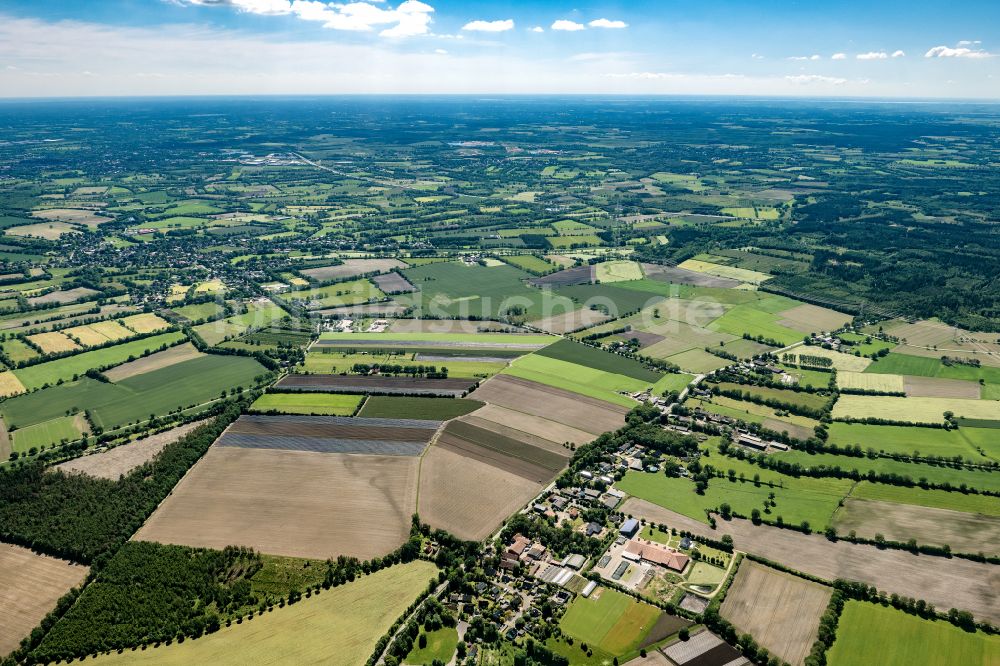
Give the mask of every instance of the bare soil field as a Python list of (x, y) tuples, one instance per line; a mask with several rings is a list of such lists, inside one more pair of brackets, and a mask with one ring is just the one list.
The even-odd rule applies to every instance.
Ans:
[(408, 537), (411, 516), (415, 510), (419, 458), (408, 456), (372, 456), (220, 447), (214, 445), (180, 482), (133, 539), (216, 548), (232, 544), (249, 546), (268, 554), (324, 559), (342, 554), (365, 559), (390, 553)]
[(59, 290), (40, 296), (29, 298), (28, 301), (31, 305), (54, 303), (71, 303), (99, 293), (95, 290), (84, 287), (77, 287), (77, 288), (66, 290)]
[(82, 582), (89, 572), (88, 567), (52, 557), (37, 554), (26, 548), (0, 542), (0, 656), (5, 656), (19, 646), (21, 640), (31, 632), (64, 594)]
[(275, 385), (281, 388), (315, 391), (392, 394), (461, 396), (476, 386), (478, 380), (455, 378), (434, 379), (420, 378), (347, 375), (296, 375), (287, 375)]
[(797, 330), (813, 332), (836, 330), (852, 320), (851, 316), (837, 311), (810, 304), (803, 304), (777, 314), (781, 319), (777, 323), (783, 326)]
[(205, 355), (190, 343), (184, 343), (117, 366), (102, 373), (113, 382), (117, 382), (129, 378), (200, 357)]
[(603, 323), (609, 320), (610, 316), (602, 312), (588, 308), (581, 308), (573, 311), (547, 317), (530, 323), (531, 326), (550, 333), (561, 334), (576, 331)]
[(595, 438), (592, 434), (574, 427), (544, 418), (513, 410), (493, 404), (488, 404), (462, 420), (475, 418), (481, 421), (489, 421), (506, 428), (519, 431), (558, 445), (560, 450), (565, 450), (560, 446), (565, 442), (571, 442), (579, 445), (587, 443)]
[(206, 422), (205, 420), (196, 421), (122, 445), (97, 453), (87, 455), (56, 465), (56, 468), (68, 473), (82, 473), (93, 477), (117, 480), (137, 467), (153, 459), (167, 445), (174, 442)]
[(509, 516), (517, 511), (541, 490), (543, 485), (436, 444), (428, 450), (421, 461), (418, 512), (422, 519), (432, 526), (446, 530), (464, 540), (480, 540), (490, 535)]
[(80, 233), (80, 229), (64, 222), (58, 221), (48, 222), (10, 227), (5, 230), (5, 233), (10, 236), (40, 238), (48, 240), (56, 240), (65, 234), (74, 233)]
[[(12, 452), (12, 441), (4, 421), (1, 417), (0, 419), (0, 460), (8, 460), (11, 452)], [(1, 392), (0, 395), (4, 395)]]
[(373, 258), (371, 259), (345, 259), (341, 265), (315, 268), (299, 271), (304, 275), (314, 280), (321, 282), (334, 279), (347, 278), (369, 273), (382, 273), (398, 268), (407, 268), (407, 263), (391, 258)]
[[(451, 451), (537, 483), (550, 482), (565, 465), (565, 459), (527, 444), (494, 435), (490, 446), (484, 445), (477, 441), (460, 436), (446, 430), (439, 436), (434, 445)], [(546, 461), (541, 454), (548, 454), (551, 459)]]
[(580, 284), (587, 284), (594, 280), (596, 273), (596, 266), (585, 265), (566, 269), (541, 277), (534, 278), (528, 281), (528, 284), (537, 287), (556, 287)]
[(766, 526), (755, 526), (748, 520), (719, 521), (716, 531), (700, 522), (637, 498), (630, 498), (622, 507), (624, 513), (718, 539), (724, 534), (731, 535), (737, 549), (753, 553), (793, 569), (830, 581), (840, 578), (868, 583), (883, 591), (925, 600), (940, 608), (957, 608), (970, 611), (978, 618), (997, 623), (1000, 619), (1000, 569), (991, 565), (958, 558), (943, 558), (853, 544), (843, 541), (831, 542), (819, 534), (806, 535), (795, 531)]
[(765, 418), (762, 423), (763, 427), (778, 433), (787, 432), (792, 437), (802, 440), (807, 440), (815, 434), (814, 429), (803, 426), (790, 423), (772, 418)]
[(816, 638), (820, 618), (825, 611), (832, 592), (831, 588), (744, 559), (720, 610), (722, 616), (734, 624), (741, 633), (750, 633), (763, 646), (794, 666), (802, 665)]
[(508, 375), (497, 375), (484, 383), (467, 397), (558, 422), (595, 435), (620, 428), (624, 425), (624, 415), (628, 412), (627, 408)]
[(386, 294), (397, 294), (413, 292), (417, 289), (404, 277), (400, 273), (393, 272), (377, 276), (373, 280), (377, 287)]
[(959, 398), (975, 400), (981, 399), (981, 386), (976, 382), (963, 380), (912, 376), (904, 376), (904, 389), (907, 397), (928, 397)]
[(77, 223), (93, 227), (112, 221), (113, 218), (96, 214), (94, 210), (86, 209), (62, 208), (55, 208), (53, 209), (40, 209), (32, 212), (32, 216), (43, 219)]
[(1000, 518), (945, 509), (918, 506), (848, 497), (844, 506), (835, 513), (835, 526), (839, 532), (846, 533), (853, 530), (860, 536), (871, 538), (881, 533), (886, 539), (905, 542), (912, 538), (922, 544), (949, 545), (954, 552), (1000, 554)]
[(658, 281), (705, 287), (724, 288), (733, 288), (739, 285), (739, 281), (727, 278), (717, 277), (680, 268), (646, 263), (642, 263), (642, 268), (647, 278)]

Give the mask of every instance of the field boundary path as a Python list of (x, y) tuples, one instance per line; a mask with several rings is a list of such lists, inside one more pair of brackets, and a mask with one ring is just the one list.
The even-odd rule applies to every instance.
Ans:
[(429, 595), (409, 613), (403, 617), (398, 628), (392, 635), (376, 661), (374, 666), (385, 666), (385, 655), (389, 648), (403, 631), (411, 618), (416, 615), (431, 597), (440, 598), (441, 594), (447, 589), (449, 581), (445, 580)]

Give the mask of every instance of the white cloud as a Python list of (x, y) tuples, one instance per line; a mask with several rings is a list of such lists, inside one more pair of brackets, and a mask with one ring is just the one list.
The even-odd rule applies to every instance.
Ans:
[(797, 61), (818, 61), (823, 57), (817, 54), (814, 54), (809, 56), (793, 56), (788, 58), (788, 60)]
[(504, 20), (496, 20), (492, 21), (478, 20), (471, 21), (463, 26), (462, 30), (468, 31), (491, 32), (502, 32), (512, 30), (515, 24), (511, 18)]
[(629, 25), (625, 22), (620, 20), (610, 20), (605, 18), (601, 18), (590, 21), (588, 25), (595, 28), (620, 29), (624, 29)]
[[(964, 46), (953, 48), (942, 45), (934, 47), (929, 50), (925, 53), (925, 58), (959, 58), (980, 59), (993, 57), (995, 55), (980, 49), (974, 50)], [(974, 44), (969, 42), (958, 42), (961, 44)]]
[(402, 37), (428, 34), (434, 8), (418, 0), (405, 0), (394, 9), (378, 7), (370, 2), (350, 2), (343, 4), (326, 3), (318, 0), (176, 0), (180, 4), (225, 7), (231, 7), (240, 12), (272, 16), (293, 15), (302, 20), (323, 23), (324, 28), (347, 31), (371, 31), (380, 26), (387, 26), (379, 34), (386, 37)]
[(765, 56), (755, 53), (754, 52), (751, 56), (752, 59), (757, 60), (761, 60), (765, 59)]
[(896, 58), (905, 57), (906, 53), (902, 50), (897, 50), (892, 53), (891, 57)]
[(550, 29), (558, 31), (581, 31), (585, 29), (585, 25), (569, 20), (560, 19), (553, 22)]
[(786, 81), (799, 85), (825, 84), (832, 85), (843, 85), (847, 83), (847, 79), (820, 75), (791, 75), (784, 77)]
[(877, 52), (872, 51), (872, 52), (857, 54), (856, 58), (859, 60), (879, 60), (886, 59), (889, 57), (887, 53), (883, 51)]
[(957, 45), (960, 46), (968, 46), (977, 45), (981, 44), (981, 40), (960, 40)]
[(447, 55), (448, 51), (444, 49), (438, 48), (434, 50), (434, 53), (440, 55)]
[(545, 29), (540, 26), (534, 26), (528, 31), (535, 33), (543, 33)]
[(832, 55), (831, 58), (833, 60), (845, 60), (847, 57), (845, 53), (840, 52)]

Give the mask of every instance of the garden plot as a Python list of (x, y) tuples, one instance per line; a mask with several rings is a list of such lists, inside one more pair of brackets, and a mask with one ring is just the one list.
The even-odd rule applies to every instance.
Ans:
[(450, 378), (422, 378), (370, 375), (302, 375), (296, 374), (287, 376), (276, 384), (277, 388), (308, 391), (323, 391), (339, 393), (418, 395), (461, 397), (479, 383), (474, 379)]
[(816, 639), (820, 618), (825, 611), (831, 596), (831, 588), (765, 566), (746, 559), (742, 562), (720, 610), (722, 616), (728, 620), (742, 633), (749, 633), (773, 654), (796, 666), (802, 665)]
[(297, 450), (258, 449), (213, 445), (135, 535), (135, 539), (221, 549), (228, 545), (243, 545), (271, 554), (322, 559), (345, 555), (366, 559), (387, 554), (406, 541), (415, 507), (419, 458), (415, 456), (382, 456), (320, 453)]
[(20, 643), (54, 607), (58, 599), (82, 582), (88, 574), (89, 567), (74, 564), (64, 560), (38, 554), (20, 546), (0, 542), (0, 655), (6, 655), (18, 647)]
[(505, 375), (498, 375), (485, 382), (467, 397), (500, 406), (516, 411), (552, 420), (595, 435), (618, 429), (624, 425), (624, 417), (628, 409), (620, 406), (516, 377)]
[(369, 259), (344, 259), (342, 264), (301, 270), (300, 273), (317, 282), (322, 282), (373, 273), (385, 273), (397, 268), (406, 268), (407, 264), (397, 259), (389, 258), (373, 258)]
[(371, 418), (299, 415), (243, 415), (227, 429), (215, 446), (254, 449), (264, 449), (329, 453), (410, 456), (420, 455), (439, 427), (441, 422), (410, 419)]

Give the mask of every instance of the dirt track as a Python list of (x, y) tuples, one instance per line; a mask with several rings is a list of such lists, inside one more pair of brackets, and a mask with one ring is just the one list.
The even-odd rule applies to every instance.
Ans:
[(821, 535), (807, 535), (789, 530), (765, 526), (756, 526), (744, 520), (719, 521), (717, 531), (695, 520), (637, 498), (630, 498), (623, 507), (624, 513), (718, 539), (724, 534), (731, 535), (738, 549), (758, 555), (786, 566), (830, 581), (840, 578), (869, 583), (883, 591), (926, 600), (940, 609), (958, 608), (971, 611), (976, 617), (997, 624), (1000, 620), (1000, 567), (957, 558), (943, 558), (853, 544), (842, 541), (831, 542)]

